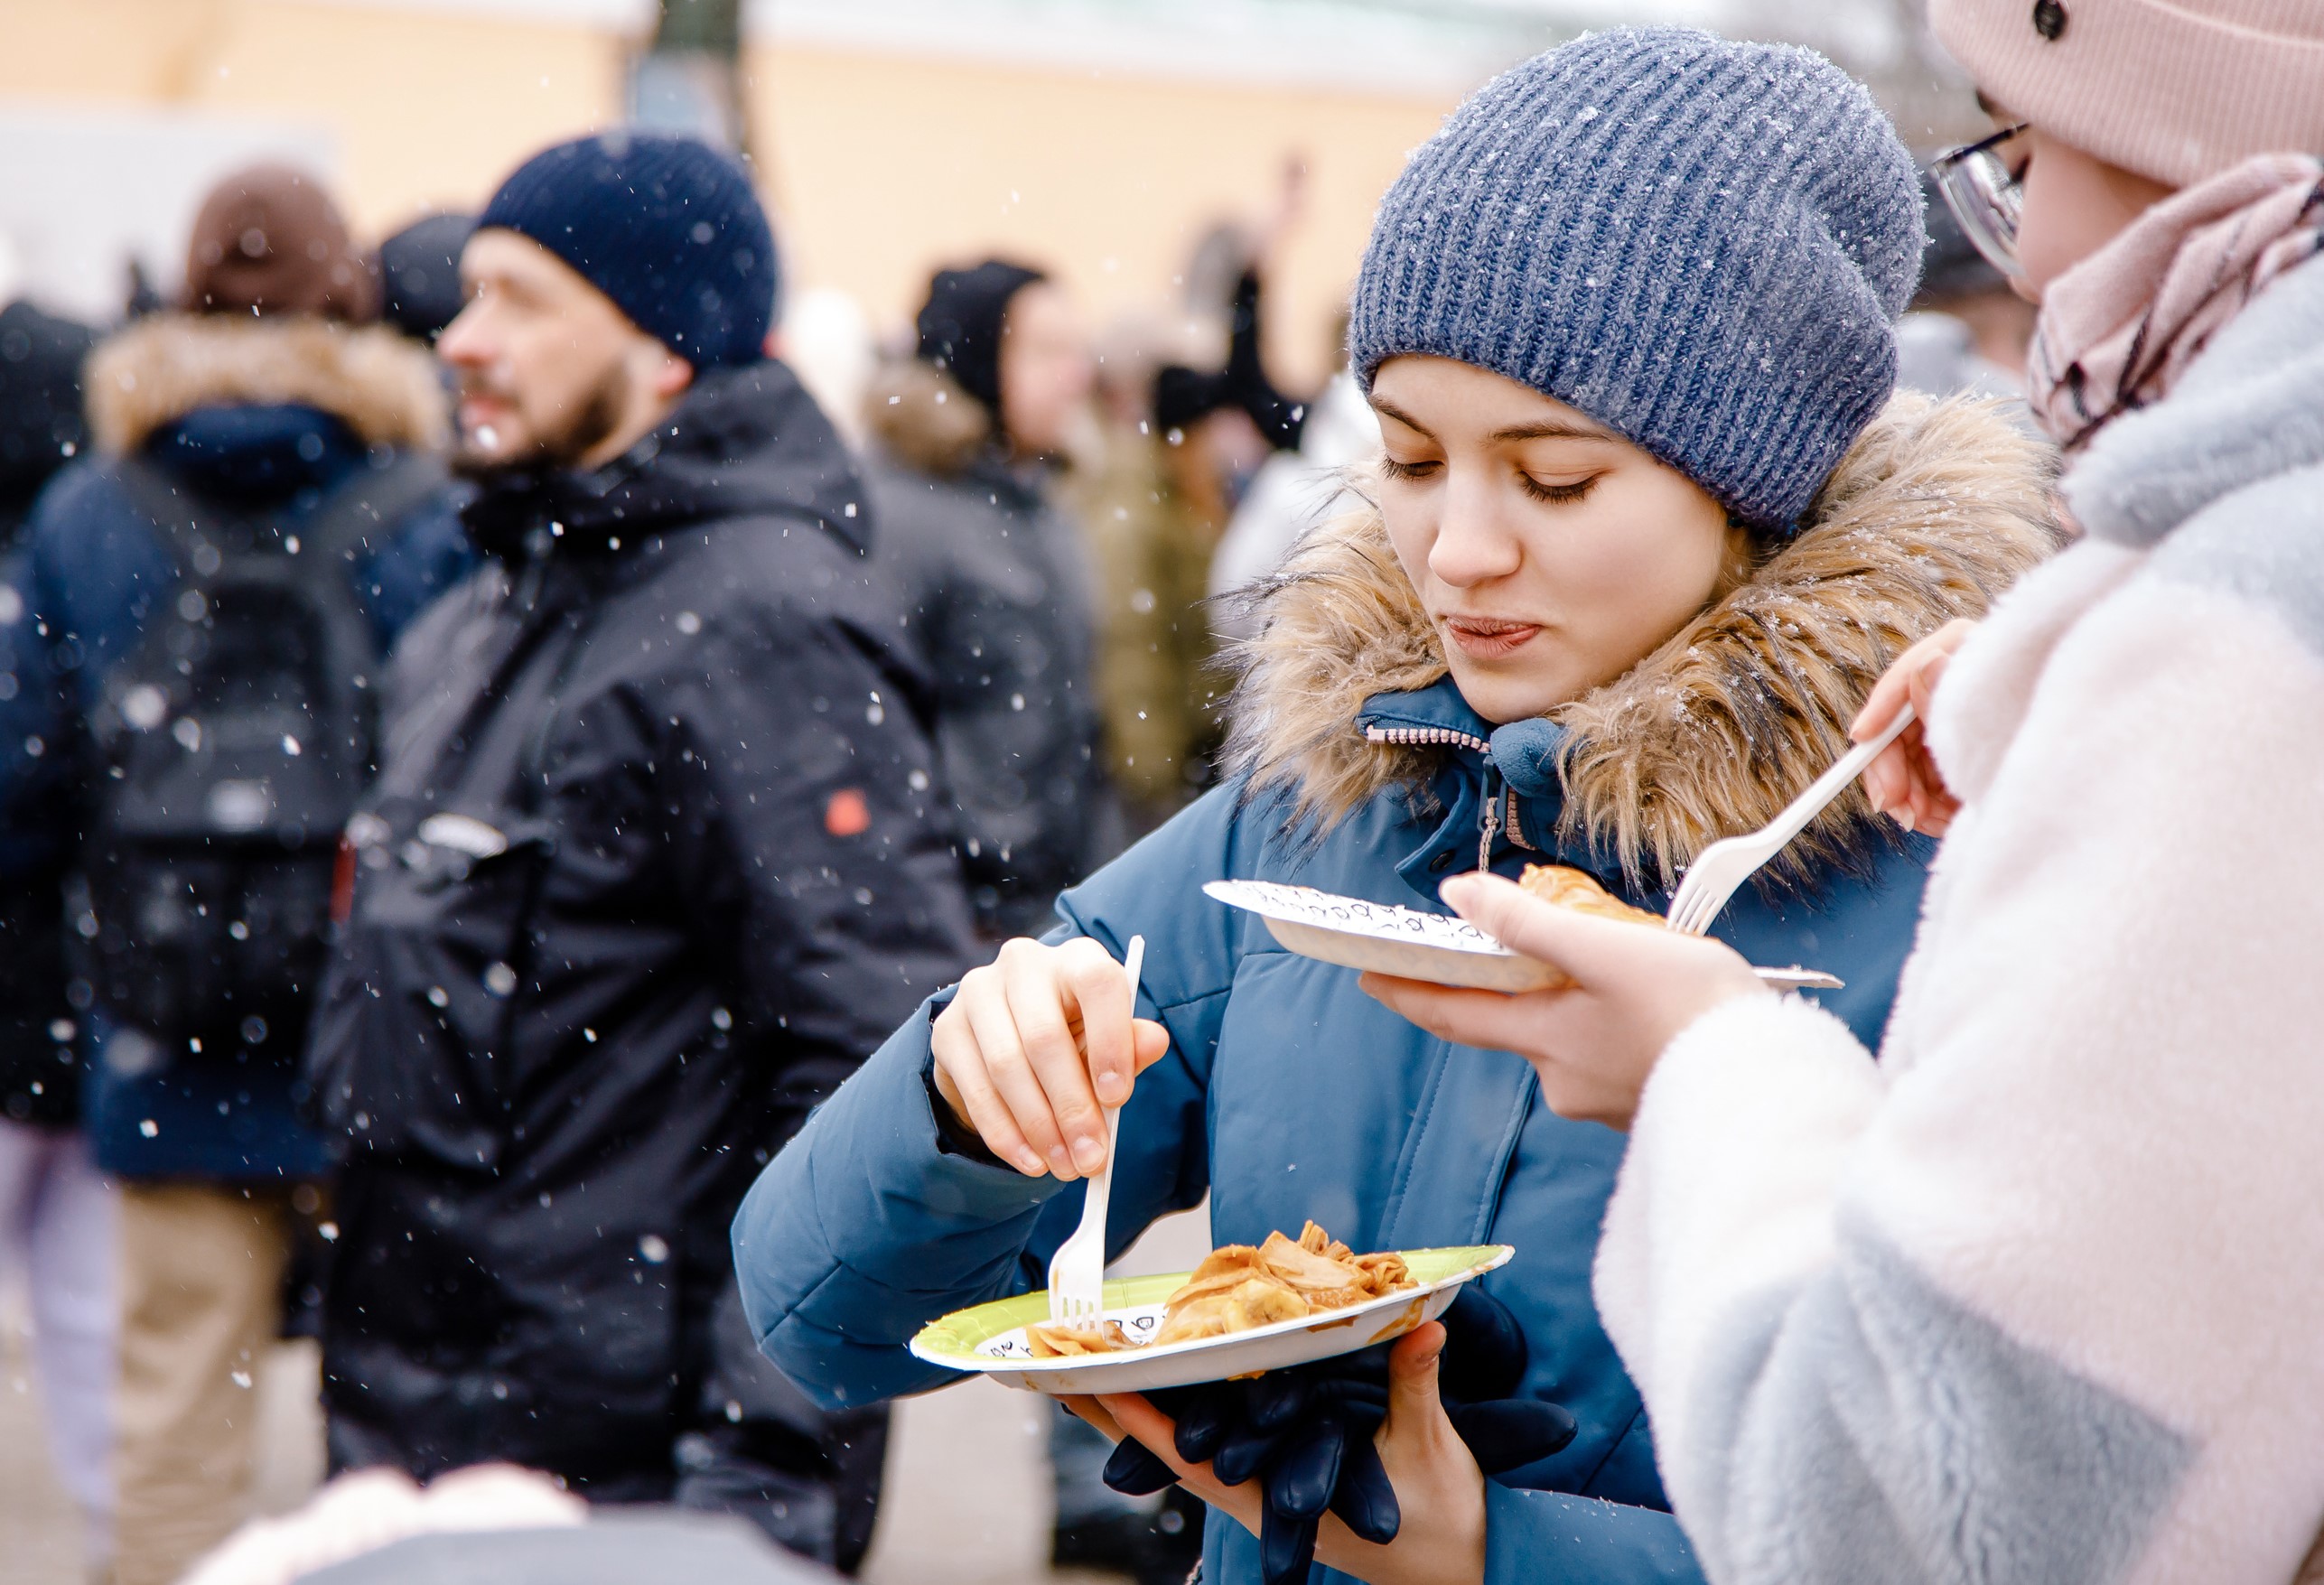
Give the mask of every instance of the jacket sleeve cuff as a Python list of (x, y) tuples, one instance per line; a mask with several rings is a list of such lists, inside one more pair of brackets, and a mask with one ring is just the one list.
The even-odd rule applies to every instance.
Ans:
[(929, 1043), (921, 1066), (922, 1081), (930, 1112), (937, 1151), (941, 1155), (961, 1158), (970, 1162), (1003, 1170), (1014, 1170), (985, 1142), (982, 1136), (957, 1118), (935, 1081), (932, 1043), (933, 1024), (950, 1003), (959, 988), (956, 983), (929, 997), (923, 1013), (929, 1031)]
[(1486, 1481), (1487, 1543), (1484, 1585), (1543, 1585), (1549, 1581), (1591, 1581), (1592, 1585), (1703, 1585), (1704, 1575), (1677, 1521), (1668, 1513), (1572, 1495), (1512, 1488)]
[[(926, 1086), (928, 1021), (924, 1013), (909, 1022), (845, 1084), (764, 1171), (746, 1198), (734, 1226), (734, 1250), (746, 1311), (763, 1348), (822, 1401), (862, 1402), (869, 1392), (896, 1390), (899, 1377), (865, 1367), (866, 1349), (891, 1349), (893, 1370), (910, 1371), (901, 1347), (929, 1318), (1022, 1289), (1022, 1251), (1032, 1220), (1061, 1185), (938, 1150), (936, 1114)], [(845, 1339), (845, 1358), (823, 1358), (832, 1339)]]
[(932, 1116), (937, 1151), (940, 1153), (993, 1168), (1005, 1169), (1008, 1165), (994, 1153), (977, 1133), (958, 1120), (935, 1080), (932, 1057), (922, 1071), (923, 1086)]
[(914, 1057), (917, 1083), (898, 1085), (893, 1114), (903, 1123), (912, 1153), (922, 1157), (926, 1175), (922, 1198), (942, 1214), (961, 1214), (975, 1220), (988, 1215), (1009, 1217), (1040, 1206), (1066, 1186), (1051, 1176), (1031, 1179), (994, 1153), (974, 1129), (959, 1123), (934, 1082), (932, 1026), (957, 987), (949, 987), (933, 997), (906, 1030), (916, 1036)]

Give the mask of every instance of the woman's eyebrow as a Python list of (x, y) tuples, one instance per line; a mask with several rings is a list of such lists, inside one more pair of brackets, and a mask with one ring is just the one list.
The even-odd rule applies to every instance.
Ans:
[(1434, 439), (1433, 433), (1415, 418), (1392, 404), (1374, 396), (1371, 404), (1377, 413), (1392, 419), (1423, 436)]
[(1505, 427), (1492, 432), (1488, 439), (1496, 443), (1510, 443), (1545, 439), (1567, 439), (1601, 441), (1612, 438), (1605, 430), (1596, 427), (1557, 419), (1547, 419), (1532, 423)]

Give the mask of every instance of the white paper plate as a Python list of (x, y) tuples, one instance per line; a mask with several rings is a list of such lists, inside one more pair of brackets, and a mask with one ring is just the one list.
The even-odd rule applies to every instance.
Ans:
[[(1027, 1324), (1049, 1319), (1048, 1294), (1037, 1291), (957, 1311), (924, 1327), (909, 1346), (916, 1357), (957, 1370), (984, 1374), (1006, 1385), (1059, 1394), (1147, 1391), (1242, 1376), (1350, 1353), (1404, 1335), (1442, 1313), (1463, 1283), (1503, 1265), (1515, 1251), (1498, 1245), (1400, 1252), (1418, 1286), (1358, 1305), (1218, 1337), (1103, 1356), (1036, 1359), (1024, 1338)], [(1133, 1338), (1150, 1334), (1160, 1325), (1165, 1299), (1189, 1280), (1189, 1273), (1106, 1281), (1104, 1317), (1121, 1321)]]
[[(1342, 966), (1452, 986), (1520, 993), (1558, 984), (1563, 979), (1557, 970), (1511, 951), (1463, 920), (1401, 906), (1373, 903), (1303, 886), (1246, 879), (1206, 882), (1205, 894), (1223, 903), (1260, 915), (1281, 945), (1297, 954)], [(1843, 983), (1829, 974), (1797, 967), (1756, 969), (1761, 980), (1778, 989), (1841, 989)]]

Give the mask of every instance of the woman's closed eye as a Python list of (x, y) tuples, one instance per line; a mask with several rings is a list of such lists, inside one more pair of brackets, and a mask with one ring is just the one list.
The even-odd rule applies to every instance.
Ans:
[(1381, 460), (1382, 471), (1386, 477), (1402, 481), (1431, 477), (1442, 469), (1442, 463), (1438, 460), (1427, 460), (1407, 462), (1385, 454)]
[(1587, 495), (1601, 476), (1593, 473), (1576, 480), (1555, 482), (1544, 481), (1521, 470), (1517, 474), (1521, 489), (1535, 499), (1551, 504), (1569, 504), (1579, 500)]

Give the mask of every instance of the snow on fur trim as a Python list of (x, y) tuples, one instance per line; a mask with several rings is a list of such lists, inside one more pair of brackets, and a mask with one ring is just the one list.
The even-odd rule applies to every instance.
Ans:
[[(2055, 549), (2052, 452), (2004, 419), (1995, 404), (1902, 394), (1859, 436), (1817, 496), (1800, 535), (1767, 555), (1741, 583), (1621, 677), (1550, 713), (1568, 732), (1560, 764), (1566, 791), (1562, 836), (1585, 836), (1636, 881), (1666, 884), (1712, 841), (1763, 825), (1847, 748), (1846, 726), (1880, 673), (1901, 649), (1954, 618), (1979, 618), (2016, 578)], [(1289, 790), (1296, 820), (1328, 828), (1384, 789), (1419, 790), (1444, 751), (1368, 742), (1352, 723), (1366, 698), (1428, 685), (1447, 673), (1442, 643), (1395, 557), (1377, 508), (1366, 508), (1319, 526), (1250, 598), (1261, 629), (1240, 648), (1227, 759), (1252, 790)], [(1859, 861), (1880, 837), (1867, 800), (1853, 788), (1817, 819), (1766, 873), (1775, 886), (1799, 886), (1818, 871)]]
[(943, 478), (958, 476), (984, 452), (994, 428), (990, 411), (950, 374), (918, 358), (892, 359), (876, 369), (864, 397), (863, 418), (866, 431), (891, 459), (909, 469)]
[(308, 317), (247, 319), (219, 315), (159, 314), (136, 322), (106, 340), (89, 357), (83, 383), (90, 425), (102, 449), (116, 455), (136, 452), (154, 431), (202, 406), (240, 404), (306, 404), (343, 418), (368, 445), (431, 450), (443, 448), (449, 435), (448, 405), (434, 359), (425, 350), (386, 326), (353, 327)]

